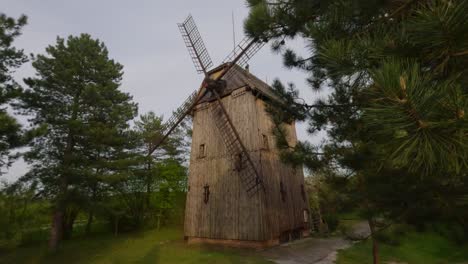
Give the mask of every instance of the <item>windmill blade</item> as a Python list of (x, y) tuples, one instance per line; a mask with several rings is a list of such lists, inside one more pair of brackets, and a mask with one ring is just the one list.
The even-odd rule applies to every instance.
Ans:
[(155, 139), (151, 145), (148, 155), (151, 155), (164, 141), (170, 134), (182, 121), (190, 112), (196, 104), (199, 92), (200, 91), (196, 90), (183, 102), (181, 106), (174, 111), (172, 116), (163, 124), (162, 132), (162, 136)]
[(251, 196), (255, 195), (260, 190), (265, 191), (262, 176), (257, 170), (245, 146), (242, 142), (237, 131), (234, 126), (222, 103), (219, 95), (215, 89), (213, 91), (216, 97), (215, 104), (211, 111), (217, 128), (221, 135), (228, 151), (233, 158), (236, 169), (239, 173), (240, 179), (245, 188), (248, 195)]
[(224, 79), (228, 79), (232, 75), (232, 71), (229, 70), (236, 64), (243, 68), (248, 62), (266, 43), (266, 41), (260, 40), (256, 38), (245, 37), (235, 48), (223, 61), (223, 63), (231, 63), (230, 67), (226, 70), (224, 75)]
[(177, 23), (190, 56), (198, 73), (203, 73), (206, 75), (208, 70), (213, 64), (205, 45), (195, 23), (192, 16), (190, 14), (185, 21), (181, 23)]

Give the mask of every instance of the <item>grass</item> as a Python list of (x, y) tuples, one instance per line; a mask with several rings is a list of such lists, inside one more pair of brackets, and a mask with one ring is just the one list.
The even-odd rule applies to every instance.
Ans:
[(238, 250), (219, 247), (211, 247), (196, 245), (187, 245), (183, 240), (183, 234), (180, 228), (165, 228), (160, 230), (151, 230), (137, 233), (125, 234), (116, 237), (111, 235), (100, 235), (89, 238), (77, 238), (70, 241), (66, 241), (55, 254), (48, 253), (45, 244), (18, 248), (13, 251), (1, 253), (0, 258), (0, 263), (46, 263), (50, 264), (59, 263), (140, 263), (162, 263), (166, 264), (177, 263), (214, 263), (218, 264), (229, 263), (244, 263), (253, 264), (272, 263), (253, 255), (253, 251), (245, 250)]
[[(398, 245), (392, 245), (380, 243), (380, 254), (381, 262), (384, 263), (391, 261), (407, 263), (439, 264), (467, 263), (468, 259), (468, 245), (459, 246), (438, 234), (427, 232), (421, 233), (412, 231), (400, 237)], [(358, 243), (347, 249), (339, 251), (337, 264), (359, 264), (372, 263), (372, 249), (371, 241), (367, 241)]]

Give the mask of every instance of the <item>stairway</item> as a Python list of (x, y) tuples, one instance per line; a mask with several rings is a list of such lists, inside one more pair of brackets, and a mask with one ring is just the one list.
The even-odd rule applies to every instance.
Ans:
[(242, 183), (246, 189), (248, 196), (251, 197), (264, 188), (262, 178), (257, 171), (248, 156), (249, 155), (242, 147), (240, 140), (236, 135), (233, 128), (229, 122), (228, 117), (224, 113), (220, 101), (214, 101), (211, 111), (214, 121), (219, 132), (222, 137), (234, 165), (234, 170), (238, 171), (238, 174)]
[(313, 231), (318, 232), (316, 233), (321, 233), (322, 231), (322, 220), (320, 215), (317, 211), (313, 210), (311, 215), (312, 221), (312, 227)]

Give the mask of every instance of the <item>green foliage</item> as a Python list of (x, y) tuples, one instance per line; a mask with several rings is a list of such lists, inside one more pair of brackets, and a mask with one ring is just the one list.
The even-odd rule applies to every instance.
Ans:
[(21, 29), (27, 24), (27, 19), (24, 15), (17, 19), (12, 18), (0, 13), (0, 176), (2, 173), (2, 169), (9, 166), (13, 160), (18, 156), (16, 155), (11, 155), (10, 150), (22, 144), (21, 126), (14, 117), (7, 112), (7, 106), (20, 94), (21, 90), (19, 86), (14, 80), (12, 76), (13, 71), (27, 61), (27, 57), (24, 55), (23, 50), (19, 50), (12, 46), (14, 39), (21, 35)]
[(418, 64), (413, 62), (397, 62), (393, 61), (384, 63), (380, 68), (371, 71), (373, 85), (369, 88), (370, 102), (364, 114), (364, 119), (368, 125), (371, 138), (378, 142), (382, 142), (381, 145), (396, 167), (406, 167), (412, 172), (416, 172), (422, 175), (429, 175), (433, 173), (447, 173), (453, 175), (460, 175), (461, 171), (467, 169), (468, 153), (468, 123), (461, 114), (468, 110), (468, 94), (464, 93), (459, 83), (454, 80), (433, 81), (428, 73), (423, 72)]
[(108, 51), (103, 43), (86, 34), (75, 37), (71, 36), (66, 40), (58, 37), (56, 44), (46, 47), (47, 55), (37, 55), (32, 64), (37, 72), (35, 77), (25, 79), (25, 83), (30, 87), (23, 92), (21, 107), (31, 116), (32, 125), (44, 128), (44, 132), (30, 143), (31, 148), (24, 158), (32, 164), (32, 169), (22, 180), (37, 183), (43, 197), (52, 199), (55, 213), (61, 216), (53, 226), (57, 229), (54, 233), (69, 239), (71, 235), (74, 222), (80, 210), (91, 207), (103, 190), (98, 178), (118, 165), (122, 158), (121, 151), (128, 142), (126, 131), (129, 126), (128, 122), (136, 115), (137, 107), (131, 96), (119, 90), (123, 66), (108, 58)]
[[(103, 206), (110, 210), (104, 210), (113, 225), (118, 218), (118, 230), (130, 230), (145, 227), (159, 227), (165, 224), (175, 209), (177, 195), (185, 191), (187, 170), (183, 163), (185, 162), (184, 150), (187, 145), (186, 138), (187, 132), (183, 129), (176, 129), (152, 155), (148, 157), (148, 153), (152, 148), (154, 141), (163, 137), (163, 119), (152, 112), (143, 115), (137, 120), (129, 138), (129, 144), (125, 150), (127, 154), (121, 169), (112, 170), (111, 174), (104, 180), (104, 184), (108, 186), (112, 194), (108, 197), (110, 204), (103, 200)], [(119, 208), (118, 213), (112, 208)]]
[[(312, 169), (326, 171), (325, 175), (348, 179), (359, 178), (348, 182), (368, 195), (365, 199), (377, 199), (378, 195), (371, 195), (373, 189), (383, 190), (392, 186), (379, 187), (380, 177), (433, 177), (439, 179), (440, 189), (447, 185), (454, 189), (466, 189), (466, 180), (444, 181), (448, 177), (466, 179), (468, 142), (466, 114), (468, 102), (468, 86), (466, 65), (468, 58), (466, 51), (468, 35), (468, 6), (466, 1), (429, 1), (421, 3), (390, 1), (327, 1), (292, 0), (279, 2), (263, 1), (250, 1), (251, 11), (244, 28), (250, 35), (260, 37), (267, 36), (273, 40), (273, 47), (284, 56), (285, 65), (305, 71), (311, 76), (307, 79), (313, 89), (330, 88), (331, 93), (326, 100), (318, 100), (313, 105), (303, 101), (292, 85), (288, 91), (277, 81), (272, 85), (276, 92), (286, 102), (282, 105), (275, 105), (274, 120), (280, 131), (281, 123), (296, 119), (309, 121), (309, 132), (327, 130), (328, 140), (320, 146), (287, 150), (284, 160), (303, 164)], [(302, 37), (309, 43), (310, 56), (302, 56), (285, 46), (284, 39)], [(410, 189), (419, 182), (411, 180), (403, 180)], [(372, 202), (391, 204), (379, 199)], [(280, 137), (284, 137), (283, 133), (274, 133)], [(394, 189), (389, 193), (395, 193), (401, 190)]]
[(251, 251), (214, 247), (216, 248), (192, 245), (188, 245), (182, 240), (184, 231), (180, 228), (165, 228), (160, 230), (151, 230), (143, 232), (125, 234), (117, 237), (110, 235), (105, 235), (95, 236), (91, 239), (87, 238), (80, 238), (73, 241), (66, 241), (60, 250), (55, 254), (48, 254), (43, 246), (39, 246), (20, 248), (15, 251), (0, 255), (0, 263), (7, 263), (97, 263), (163, 263), (167, 264), (198, 263), (226, 264), (231, 263), (261, 264), (270, 262), (253, 255)]
[[(28, 88), (23, 91), (11, 76), (12, 71), (28, 60), (21, 50), (15, 49), (12, 45), (14, 39), (20, 35), (21, 28), (26, 24), (26, 17), (22, 16), (17, 20), (0, 14), (0, 170), (9, 165), (17, 155), (10, 155), (10, 150), (29, 141), (29, 147), (24, 159), (31, 164), (31, 170), (16, 183), (1, 190), (0, 197), (0, 210), (3, 214), (0, 238), (2, 245), (15, 245), (39, 239), (49, 230), (50, 214), (54, 215), (51, 233), (51, 241), (58, 241), (72, 237), (76, 219), (80, 221), (79, 232), (83, 229), (89, 234), (94, 221), (100, 224), (107, 221), (116, 235), (120, 231), (150, 226), (164, 225), (176, 214), (180, 214), (178, 204), (185, 190), (187, 173), (186, 164), (189, 132), (186, 121), (168, 137), (158, 150), (149, 157), (148, 152), (156, 141), (163, 136), (163, 118), (151, 112), (144, 115), (130, 127), (130, 123), (137, 114), (137, 106), (130, 95), (120, 90), (124, 67), (110, 58), (105, 44), (87, 34), (65, 38), (58, 37), (56, 42), (46, 48), (46, 53), (33, 56), (32, 64), (36, 72), (35, 76), (25, 79)], [(16, 119), (9, 115), (6, 108), (8, 104), (29, 115), (32, 129), (23, 133)], [(51, 250), (56, 248), (56, 242), (51, 242)]]
[[(343, 203), (351, 205), (370, 223), (378, 223), (377, 219), (398, 222), (403, 220), (417, 226), (427, 221), (458, 222), (457, 226), (466, 226), (466, 203), (464, 198), (468, 192), (468, 125), (466, 113), (468, 102), (468, 74), (466, 66), (468, 62), (468, 2), (435, 0), (427, 1), (350, 1), (304, 0), (266, 1), (249, 1), (251, 11), (244, 28), (250, 36), (272, 39), (274, 50), (283, 55), (285, 66), (303, 71), (309, 75), (307, 82), (313, 90), (320, 91), (326, 88), (329, 92), (328, 98), (309, 103), (301, 99), (297, 90), (291, 84), (289, 91), (277, 80), (272, 86), (279, 97), (284, 98), (285, 103), (273, 105), (272, 113), (278, 146), (284, 146), (286, 136), (281, 124), (295, 119), (308, 121), (310, 132), (327, 131), (327, 139), (318, 146), (282, 148), (282, 159), (296, 165), (303, 164), (317, 175), (325, 177), (329, 188), (343, 195)], [(303, 55), (287, 47), (287, 39), (304, 38), (309, 50)], [(382, 239), (375, 229), (372, 235), (375, 242)], [(323, 200), (331, 193), (323, 192)], [(308, 146), (301, 142), (298, 146)]]
[[(382, 243), (380, 247), (381, 259), (384, 262), (394, 261), (394, 262), (417, 263), (427, 263), (431, 264), (442, 263), (461, 263), (468, 259), (468, 245), (456, 245), (450, 240), (432, 232), (422, 232), (408, 231), (400, 234), (385, 234), (388, 236), (398, 237), (398, 244), (393, 244)], [(358, 243), (347, 249), (339, 251), (337, 263), (342, 264), (347, 264), (360, 263), (358, 264), (372, 263), (372, 258), (369, 253), (372, 246), (368, 239), (367, 241)]]
[[(354, 130), (370, 135), (387, 134), (383, 137), (373, 138), (379, 146), (392, 145), (388, 150), (380, 153), (381, 159), (395, 162), (395, 167), (405, 167), (410, 171), (417, 171), (424, 175), (433, 174), (436, 160), (440, 170), (448, 170), (457, 175), (466, 168), (466, 103), (466, 69), (467, 55), (465, 50), (468, 33), (466, 24), (468, 7), (465, 1), (431, 1), (423, 3), (403, 3), (379, 1), (325, 1), (293, 0), (279, 2), (257, 1), (248, 2), (253, 7), (246, 23), (246, 31), (253, 36), (268, 36), (276, 40), (300, 35), (310, 42), (312, 56), (303, 58), (290, 49), (280, 48), (287, 66), (301, 69), (310, 73), (309, 83), (316, 89), (329, 84), (334, 90), (325, 104), (335, 106), (331, 108), (318, 104), (305, 110), (312, 108), (307, 117), (314, 121), (313, 130), (326, 129), (333, 140), (342, 143), (359, 140), (370, 140), (350, 131), (350, 126), (338, 131), (337, 127), (361, 122), (361, 117), (370, 116), (371, 122), (364, 118), (359, 130)], [(393, 97), (401, 88), (400, 82), (404, 82), (409, 96), (403, 104)], [(413, 123), (416, 114), (426, 129), (416, 128), (410, 131), (406, 131)], [(404, 140), (387, 140), (390, 133), (394, 138), (395, 129), (400, 136), (408, 133)], [(307, 16), (303, 15), (305, 5), (310, 5)], [(451, 139), (455, 132), (453, 142), (444, 142), (444, 139)], [(396, 128), (389, 129), (395, 122), (400, 122)], [(370, 98), (366, 95), (367, 90), (374, 95)], [(388, 89), (396, 89), (391, 96)], [(372, 126), (373, 130), (367, 131), (367, 126)], [(259, 9), (268, 11), (259, 13)], [(290, 96), (297, 97), (297, 93)]]
[(30, 239), (30, 235), (35, 229), (48, 224), (49, 219), (48, 214), (48, 203), (39, 200), (35, 200), (34, 195), (34, 188), (17, 183), (8, 185), (5, 182), (0, 190), (0, 219), (0, 250), (8, 248), (12, 248), (18, 245), (27, 243)]

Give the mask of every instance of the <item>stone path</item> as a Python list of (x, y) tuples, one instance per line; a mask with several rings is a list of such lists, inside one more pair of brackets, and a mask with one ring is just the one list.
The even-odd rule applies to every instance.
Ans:
[[(314, 238), (312, 237), (285, 244), (259, 252), (260, 255), (278, 264), (333, 264), (336, 259), (338, 250), (346, 248), (352, 245), (352, 242), (341, 237), (323, 238)], [(352, 231), (356, 236), (363, 237), (367, 236), (369, 234), (368, 225), (364, 222), (355, 225)]]

